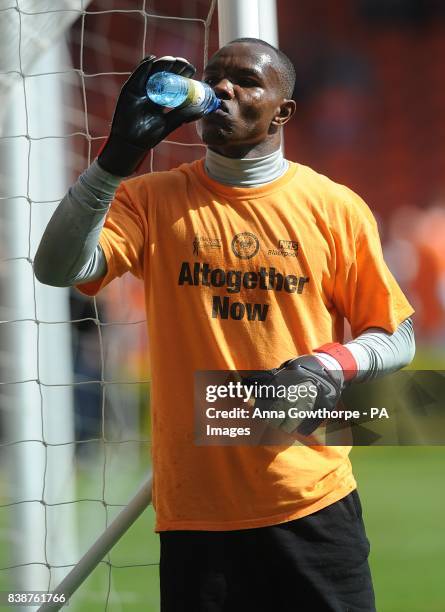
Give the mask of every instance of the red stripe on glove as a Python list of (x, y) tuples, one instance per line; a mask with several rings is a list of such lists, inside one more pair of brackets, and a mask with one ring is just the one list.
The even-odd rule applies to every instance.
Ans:
[(358, 368), (357, 369), (357, 364), (351, 352), (343, 345), (334, 341), (333, 343), (327, 343), (315, 349), (314, 352), (326, 353), (335, 358), (341, 365), (344, 375), (345, 381), (351, 380), (356, 376)]

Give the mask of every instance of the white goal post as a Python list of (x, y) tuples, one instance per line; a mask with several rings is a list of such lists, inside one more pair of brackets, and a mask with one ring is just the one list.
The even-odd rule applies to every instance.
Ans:
[(53, 588), (67, 572), (66, 566), (78, 558), (73, 478), (74, 458), (71, 345), (69, 319), (68, 291), (42, 286), (33, 276), (32, 261), (41, 233), (68, 183), (66, 153), (63, 139), (64, 111), (64, 87), (60, 78), (51, 78), (71, 66), (63, 36), (87, 3), (80, 0), (61, 0), (56, 4), (50, 0), (0, 0), (0, 217), (2, 236), (0, 276), (2, 300), (0, 319), (1, 353), (0, 405), (5, 426), (6, 441), (2, 446), (2, 455), (8, 467), (8, 494), (11, 513), (12, 554), (9, 568), (10, 586), (16, 590), (47, 590)]
[(259, 38), (266, 41), (274, 46), (278, 46), (278, 31), (276, 9), (276, 0), (218, 0), (219, 47), (236, 38), (247, 37)]

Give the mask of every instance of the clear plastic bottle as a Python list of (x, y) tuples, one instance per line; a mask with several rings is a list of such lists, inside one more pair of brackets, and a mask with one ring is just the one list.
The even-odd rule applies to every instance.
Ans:
[(204, 115), (210, 113), (216, 110), (221, 104), (219, 100), (211, 87), (205, 83), (184, 77), (177, 74), (162, 71), (152, 75), (148, 80), (146, 86), (147, 96), (155, 103), (161, 106), (173, 108), (183, 105), (201, 105), (204, 101), (205, 105)]

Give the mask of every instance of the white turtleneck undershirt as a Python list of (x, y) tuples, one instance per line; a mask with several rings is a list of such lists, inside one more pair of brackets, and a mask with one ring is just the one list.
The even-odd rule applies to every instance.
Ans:
[(238, 187), (255, 187), (272, 181), (278, 178), (284, 174), (288, 168), (289, 163), (283, 156), (281, 148), (266, 156), (255, 158), (249, 158), (235, 159), (224, 156), (217, 153), (208, 148), (205, 160), (205, 168), (208, 175), (213, 179), (221, 183)]

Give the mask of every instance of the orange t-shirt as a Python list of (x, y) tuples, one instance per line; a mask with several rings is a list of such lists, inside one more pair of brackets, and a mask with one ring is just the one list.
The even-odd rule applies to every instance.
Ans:
[(130, 271), (144, 281), (152, 374), (152, 428), (154, 479), (153, 498), (157, 516), (156, 530), (230, 530), (271, 525), (308, 515), (344, 497), (356, 487), (348, 455), (350, 447), (200, 446), (194, 445), (194, 373), (198, 370), (255, 370), (272, 368), (292, 357), (309, 353), (324, 343), (343, 340), (344, 316), (349, 320), (354, 337), (373, 326), (393, 332), (413, 311), (383, 260), (376, 223), (366, 204), (355, 193), (300, 164), (291, 163), (283, 177), (257, 188), (241, 188), (223, 185), (206, 176), (202, 159), (169, 171), (140, 176), (121, 183), (99, 239), (108, 263), (108, 274), (101, 280), (78, 287), (91, 296), (116, 277)]

